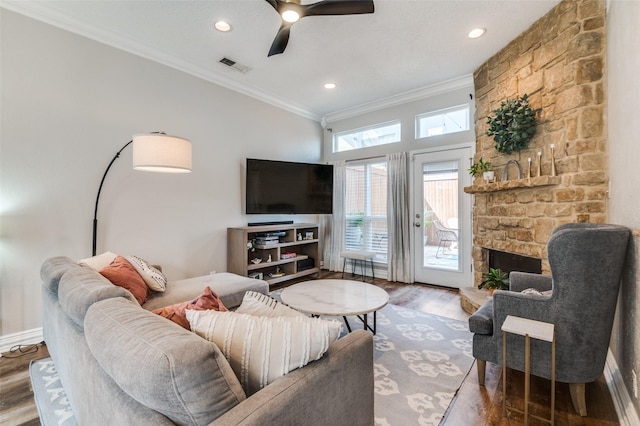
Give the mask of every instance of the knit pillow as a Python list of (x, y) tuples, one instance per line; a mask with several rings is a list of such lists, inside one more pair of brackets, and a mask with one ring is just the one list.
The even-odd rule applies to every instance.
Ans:
[(267, 295), (266, 295), (252, 291), (247, 291), (244, 296), (241, 305), (237, 308), (236, 312), (241, 313), (260, 316), (275, 317), (281, 316), (292, 317), (302, 317), (307, 318), (306, 315), (289, 307)]
[(191, 330), (200, 336), (216, 344), (229, 362), (247, 395), (251, 395), (275, 380), (293, 370), (304, 366), (309, 362), (320, 359), (327, 350), (330, 344), (337, 340), (342, 326), (338, 321), (304, 317), (272, 317), (256, 316), (231, 312), (201, 311), (187, 310), (186, 314), (191, 326)]
[(136, 256), (131, 255), (126, 257), (126, 260), (130, 262), (151, 290), (159, 292), (164, 292), (166, 288), (167, 280), (163, 273), (156, 268), (152, 266), (146, 261)]

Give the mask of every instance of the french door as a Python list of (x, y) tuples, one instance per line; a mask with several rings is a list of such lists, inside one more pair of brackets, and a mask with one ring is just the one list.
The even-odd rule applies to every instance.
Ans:
[(467, 170), (473, 155), (470, 146), (445, 149), (441, 148), (412, 154), (413, 184), (413, 196), (414, 262), (414, 281), (457, 288), (472, 286), (471, 255), (471, 195), (464, 193), (463, 188), (471, 184), (471, 178)]

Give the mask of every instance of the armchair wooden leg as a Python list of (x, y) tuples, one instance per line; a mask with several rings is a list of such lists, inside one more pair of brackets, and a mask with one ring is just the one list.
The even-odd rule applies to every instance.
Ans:
[(476, 359), (477, 367), (478, 379), (480, 386), (484, 386), (485, 382), (486, 366), (486, 361), (484, 360)]
[(574, 408), (580, 416), (585, 416), (587, 415), (585, 395), (585, 383), (572, 384), (569, 384), (570, 389), (570, 393)]

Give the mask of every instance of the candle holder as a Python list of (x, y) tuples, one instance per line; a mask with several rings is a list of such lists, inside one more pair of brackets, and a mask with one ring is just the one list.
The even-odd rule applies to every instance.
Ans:
[(550, 146), (551, 160), (551, 176), (556, 176), (556, 171), (554, 153), (554, 144), (551, 144)]
[(531, 173), (532, 159), (530, 157), (527, 160), (528, 162), (527, 179), (530, 179), (531, 177)]
[(542, 176), (541, 163), (542, 152), (538, 151), (540, 152), (537, 152), (538, 159), (537, 166), (537, 175), (538, 177)]

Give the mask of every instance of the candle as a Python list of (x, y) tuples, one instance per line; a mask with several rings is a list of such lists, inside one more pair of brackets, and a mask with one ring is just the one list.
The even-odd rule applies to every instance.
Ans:
[(528, 157), (527, 162), (528, 160), (528, 164), (527, 177), (529, 180), (531, 177), (531, 167), (532, 161), (531, 157)]

